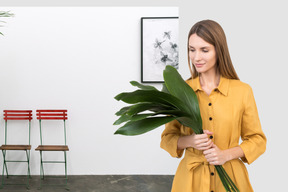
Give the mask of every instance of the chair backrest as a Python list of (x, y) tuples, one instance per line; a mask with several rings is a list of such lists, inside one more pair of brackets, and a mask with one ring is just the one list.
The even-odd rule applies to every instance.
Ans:
[(3, 111), (4, 113), (4, 119), (5, 121), (10, 120), (27, 120), (31, 121), (32, 119), (32, 110), (5, 110)]
[(64, 132), (65, 146), (66, 144), (66, 126), (65, 121), (68, 119), (67, 114), (67, 110), (36, 110), (36, 114), (38, 121), (39, 119), (40, 133), (40, 137), (41, 145), (43, 145), (42, 138), (42, 132), (41, 121), (44, 120), (63, 120), (64, 122)]
[(37, 115), (37, 119), (40, 120), (67, 120), (67, 110), (36, 110), (37, 114), (35, 115)]
[(14, 120), (28, 120), (29, 122), (29, 146), (30, 144), (30, 138), (31, 126), (32, 114), (32, 110), (3, 110), (4, 114), (5, 126), (5, 144), (7, 144), (7, 121)]

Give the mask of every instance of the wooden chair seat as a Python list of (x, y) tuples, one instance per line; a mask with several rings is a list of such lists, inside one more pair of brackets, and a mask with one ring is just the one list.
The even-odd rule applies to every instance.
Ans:
[(67, 145), (40, 145), (34, 150), (41, 151), (69, 151), (69, 149)]
[(31, 150), (31, 145), (2, 145), (0, 148), (2, 150)]

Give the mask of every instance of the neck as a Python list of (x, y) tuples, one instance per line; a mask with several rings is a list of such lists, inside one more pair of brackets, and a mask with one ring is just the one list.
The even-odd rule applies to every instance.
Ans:
[(201, 86), (204, 87), (214, 88), (218, 87), (220, 80), (220, 74), (215, 70), (216, 71), (211, 71), (204, 73), (202, 73), (199, 75), (200, 81)]

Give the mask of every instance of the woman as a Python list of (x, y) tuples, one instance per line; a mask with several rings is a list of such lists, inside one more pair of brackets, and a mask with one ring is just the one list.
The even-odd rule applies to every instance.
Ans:
[[(182, 125), (176, 120), (167, 124), (162, 134), (161, 147), (171, 154), (171, 156), (180, 158), (186, 149), (185, 156), (180, 163), (174, 178), (172, 192), (226, 192), (216, 172), (214, 165), (222, 165), (230, 177), (241, 192), (252, 192), (253, 190), (249, 180), (247, 171), (243, 162), (250, 164), (260, 156), (266, 150), (266, 138), (261, 128), (257, 110), (252, 90), (250, 86), (240, 81), (235, 71), (231, 61), (224, 32), (220, 25), (214, 21), (210, 20), (204, 20), (195, 24), (191, 29), (188, 36), (188, 45), (189, 65), (191, 77), (187, 82), (194, 90), (198, 98), (203, 125), (204, 134), (197, 135), (189, 128)], [(242, 140), (241, 144), (239, 144), (240, 135)]]

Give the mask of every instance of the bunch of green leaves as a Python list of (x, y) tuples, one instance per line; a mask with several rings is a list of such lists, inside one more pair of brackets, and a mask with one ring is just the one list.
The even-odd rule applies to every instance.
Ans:
[[(121, 93), (115, 97), (116, 100), (120, 100), (131, 105), (122, 108), (115, 114), (120, 117), (114, 122), (114, 126), (119, 124), (126, 123), (116, 131), (115, 134), (130, 135), (137, 135), (145, 133), (171, 121), (176, 119), (182, 124), (192, 129), (197, 134), (203, 134), (202, 123), (198, 100), (196, 95), (192, 88), (184, 81), (178, 72), (174, 67), (167, 65), (163, 73), (164, 83), (161, 92), (154, 87), (141, 84), (135, 81), (130, 82), (132, 85), (138, 87), (139, 89), (133, 92), (125, 92)], [(224, 187), (227, 192), (237, 192), (239, 191), (226, 172), (221, 165), (216, 165), (215, 167)]]
[[(10, 13), (10, 11), (0, 11), (0, 17), (12, 17), (15, 15), (12, 13)], [(2, 23), (6, 23), (6, 22), (1, 20), (0, 22)], [(4, 34), (0, 32), (1, 36), (2, 35)], [(1, 25), (0, 25), (1, 28), (3, 26)]]
[(131, 105), (123, 108), (115, 114), (120, 117), (115, 121), (114, 125), (118, 125), (124, 122), (128, 122), (116, 131), (115, 134), (130, 135), (138, 135), (152, 130), (175, 119), (176, 119), (182, 124), (188, 127), (192, 127), (194, 132), (198, 134), (203, 133), (202, 126), (202, 122), (197, 97), (195, 93), (185, 81), (181, 77), (175, 68), (171, 66), (167, 66), (163, 73), (165, 81), (161, 92), (152, 86), (143, 85), (135, 81), (130, 82), (132, 85), (138, 87), (139, 89), (133, 92), (126, 93), (128, 92), (121, 93), (115, 97), (116, 100), (120, 100)]

